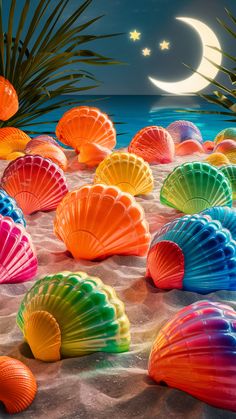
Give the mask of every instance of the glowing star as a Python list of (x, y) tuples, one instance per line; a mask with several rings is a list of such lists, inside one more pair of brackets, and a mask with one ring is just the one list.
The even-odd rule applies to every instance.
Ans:
[(141, 33), (139, 32), (136, 31), (138, 30), (133, 30), (135, 31), (131, 31), (130, 34), (130, 39), (134, 41), (140, 40)]
[(170, 42), (164, 40), (158, 45), (160, 45), (160, 49), (163, 50), (169, 50), (170, 46)]
[(142, 51), (142, 55), (145, 56), (150, 56), (151, 52), (151, 50), (147, 48), (144, 48)]

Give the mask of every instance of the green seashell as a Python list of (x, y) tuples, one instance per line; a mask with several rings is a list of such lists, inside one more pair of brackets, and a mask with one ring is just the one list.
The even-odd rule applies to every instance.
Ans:
[(234, 164), (230, 165), (222, 166), (220, 169), (225, 176), (226, 176), (229, 181), (231, 185), (232, 191), (232, 196), (233, 200), (236, 200), (236, 165), (232, 165)]

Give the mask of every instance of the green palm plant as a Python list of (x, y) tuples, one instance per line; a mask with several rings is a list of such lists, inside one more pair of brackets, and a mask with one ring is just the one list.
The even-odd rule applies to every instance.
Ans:
[[(3, 9), (2, 0), (0, 0), (0, 74), (9, 80), (15, 88), (18, 94), (20, 106), (19, 111), (8, 121), (0, 123), (0, 127), (7, 126), (23, 127), (31, 133), (35, 132), (35, 126), (39, 124), (40, 117), (52, 111), (65, 106), (72, 106), (79, 103), (78, 97), (72, 99), (62, 95), (71, 94), (77, 94), (83, 91), (97, 87), (99, 83), (91, 72), (86, 71), (84, 67), (88, 65), (106, 65), (117, 64), (117, 61), (88, 49), (84, 45), (96, 40), (111, 37), (119, 34), (99, 35), (91, 35), (83, 32), (104, 16), (99, 16), (80, 24), (81, 17), (93, 0), (87, 0), (79, 1), (80, 4), (71, 15), (63, 20), (64, 13), (71, 0), (58, 0), (56, 7), (54, 0), (20, 0), (22, 4), (21, 14), (17, 18), (18, 24), (16, 24), (16, 0), (3, 0), (9, 7), (8, 20), (3, 21)], [(29, 16), (29, 8), (34, 4), (34, 13)], [(54, 123), (57, 121), (47, 121), (45, 124)], [(45, 122), (40, 121), (40, 126)], [(12, 33), (15, 26), (16, 30)]]

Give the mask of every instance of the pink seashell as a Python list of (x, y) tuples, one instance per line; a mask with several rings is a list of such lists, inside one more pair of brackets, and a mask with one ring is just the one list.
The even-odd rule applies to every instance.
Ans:
[(230, 139), (226, 139), (216, 145), (214, 151), (220, 152), (224, 154), (227, 154), (229, 152), (236, 151), (236, 141)]
[(173, 141), (176, 143), (178, 143), (191, 139), (197, 140), (199, 142), (203, 142), (200, 130), (198, 129), (196, 125), (189, 121), (181, 120), (177, 120), (179, 121), (175, 121), (172, 123), (167, 127), (167, 131), (169, 132), (172, 137)]
[(29, 141), (25, 148), (25, 153), (30, 154), (34, 149), (36, 147), (46, 144), (52, 144), (58, 147), (59, 147), (59, 145), (56, 140), (55, 140), (51, 137), (47, 135), (41, 135), (39, 136), (38, 136)]
[(185, 141), (175, 145), (175, 152), (177, 156), (181, 156), (190, 155), (196, 153), (203, 153), (205, 152), (203, 147), (201, 143), (199, 143), (199, 141), (191, 139)]

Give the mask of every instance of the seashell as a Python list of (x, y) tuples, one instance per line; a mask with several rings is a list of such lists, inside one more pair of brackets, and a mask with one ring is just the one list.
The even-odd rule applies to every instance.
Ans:
[(30, 154), (33, 155), (39, 155), (45, 158), (49, 159), (59, 166), (63, 171), (66, 171), (68, 164), (67, 158), (65, 154), (62, 150), (62, 149), (57, 146), (50, 144), (44, 143), (44, 144), (36, 146), (34, 146), (31, 150)]
[(167, 130), (161, 127), (155, 126), (149, 126), (140, 130), (133, 138), (128, 148), (129, 152), (141, 157), (146, 161), (154, 164), (161, 163), (163, 164), (172, 162), (174, 159), (175, 150), (174, 143), (170, 135)]
[(5, 121), (6, 121), (12, 117), (18, 111), (19, 107), (18, 97), (16, 92), (13, 86), (8, 80), (1, 76), (0, 77), (0, 120)]
[(235, 386), (236, 374), (235, 370), (236, 342), (235, 326), (236, 320), (236, 313), (230, 306), (215, 302), (207, 301), (199, 301), (182, 309), (170, 320), (160, 330), (154, 343), (150, 354), (148, 370), (150, 377), (158, 383), (165, 383), (170, 387), (184, 391), (205, 402), (217, 407), (236, 411), (236, 391)]
[(207, 215), (211, 217), (211, 219), (219, 221), (223, 227), (229, 230), (234, 240), (236, 240), (236, 209), (227, 207), (212, 207), (214, 208), (209, 208), (205, 210), (200, 214), (205, 215)]
[(12, 414), (21, 412), (29, 407), (33, 401), (35, 397), (37, 390), (37, 386), (36, 381), (33, 374), (28, 367), (18, 360), (11, 358), (7, 356), (0, 356), (0, 400), (4, 405), (8, 413)]
[(121, 191), (117, 187), (97, 184), (84, 186), (78, 190), (68, 193), (59, 205), (56, 211), (56, 217), (54, 223), (54, 230), (56, 234), (64, 243), (75, 259), (103, 259), (114, 254), (144, 256), (147, 252), (150, 241), (150, 237), (148, 224), (145, 219), (144, 212), (142, 208), (135, 200), (132, 196)]
[(26, 145), (25, 149), (25, 153), (30, 154), (34, 149), (36, 147), (47, 144), (48, 145), (53, 145), (59, 147), (59, 145), (56, 140), (55, 141), (53, 137), (46, 135), (39, 135), (30, 140), (30, 142)]
[(142, 158), (130, 153), (120, 152), (113, 153), (100, 163), (96, 170), (94, 183), (99, 183), (116, 186), (124, 192), (128, 192), (132, 195), (149, 194), (153, 189), (154, 185), (154, 181), (151, 169), (147, 162), (145, 162)]
[(236, 165), (233, 165), (229, 164), (229, 165), (221, 167), (220, 169), (225, 176), (227, 177), (231, 185), (232, 191), (232, 196), (233, 200), (236, 200)]
[(224, 129), (217, 134), (214, 140), (215, 144), (218, 144), (224, 140), (228, 139), (236, 141), (236, 128), (234, 127), (229, 127)]
[(236, 163), (236, 140), (224, 140), (217, 145), (216, 144), (215, 150), (224, 154), (232, 164)]
[(63, 171), (53, 162), (40, 156), (36, 156), (26, 155), (10, 163), (4, 171), (1, 182), (3, 188), (8, 194), (14, 198), (25, 214), (30, 214), (37, 211), (45, 211), (54, 210), (68, 191), (66, 180)]
[(185, 141), (181, 143), (176, 143), (175, 148), (175, 152), (176, 156), (181, 156), (190, 155), (196, 153), (204, 153), (204, 150), (202, 144), (198, 142), (200, 141), (190, 139)]
[(1, 239), (0, 246), (0, 283), (15, 283), (28, 281), (36, 275), (37, 269), (37, 258), (30, 236), (22, 225), (15, 223), (11, 218), (0, 215), (0, 235)]
[(201, 144), (203, 141), (200, 130), (198, 129), (196, 125), (189, 121), (181, 120), (177, 120), (172, 123), (166, 128), (167, 130), (170, 134), (174, 142), (175, 143), (179, 143), (190, 139), (199, 141)]
[(16, 153), (23, 153), (24, 150), (26, 146), (30, 141), (30, 137), (20, 129), (12, 127), (3, 127), (5, 128), (0, 128), (0, 159), (4, 159), (11, 160), (18, 157)]
[(219, 290), (236, 290), (236, 243), (228, 230), (224, 229), (219, 221), (212, 220), (201, 214), (190, 216), (186, 216), (177, 219), (163, 226), (153, 239), (147, 258), (147, 276), (152, 278), (157, 288), (170, 289), (174, 288), (197, 292), (203, 294)]
[(82, 106), (73, 108), (66, 112), (59, 121), (56, 130), (56, 134), (59, 140), (64, 144), (73, 147), (78, 153), (82, 144), (89, 143), (95, 143), (100, 145), (109, 149), (113, 149), (116, 144), (116, 132), (112, 123), (107, 114), (103, 113), (97, 108), (85, 106)]
[(179, 210), (190, 215), (201, 211), (209, 207), (216, 206), (232, 206), (232, 190), (228, 180), (219, 169), (204, 162), (193, 162), (183, 164), (175, 168), (167, 177), (164, 181), (160, 194), (160, 199), (161, 203)]
[(26, 226), (26, 224), (22, 210), (18, 207), (16, 201), (11, 197), (2, 189), (0, 189), (0, 213), (2, 216), (6, 216), (12, 218), (12, 219), (15, 223), (19, 223), (25, 226)]
[(11, 161), (16, 159), (20, 157), (22, 157), (26, 154), (25, 153), (19, 152), (13, 152), (9, 154), (7, 154), (4, 158), (4, 160), (9, 160)]
[(205, 151), (206, 152), (212, 152), (214, 150), (215, 146), (215, 145), (214, 141), (206, 140), (208, 141), (206, 141), (202, 144)]
[(17, 323), (30, 347), (35, 358), (46, 362), (56, 361), (62, 358), (80, 356), (96, 352), (123, 352), (129, 350), (130, 338), (129, 321), (125, 313), (125, 308), (123, 303), (117, 296), (113, 288), (105, 284), (98, 278), (89, 276), (82, 272), (62, 272), (39, 279), (26, 294), (20, 306), (17, 317)]
[(96, 166), (106, 158), (111, 152), (111, 150), (98, 144), (94, 143), (84, 143), (80, 148), (80, 152), (78, 158), (79, 163), (85, 163), (88, 167), (92, 167)]
[(230, 163), (227, 157), (227, 156), (220, 152), (215, 152), (211, 154), (204, 160), (204, 161), (214, 166), (219, 167)]

